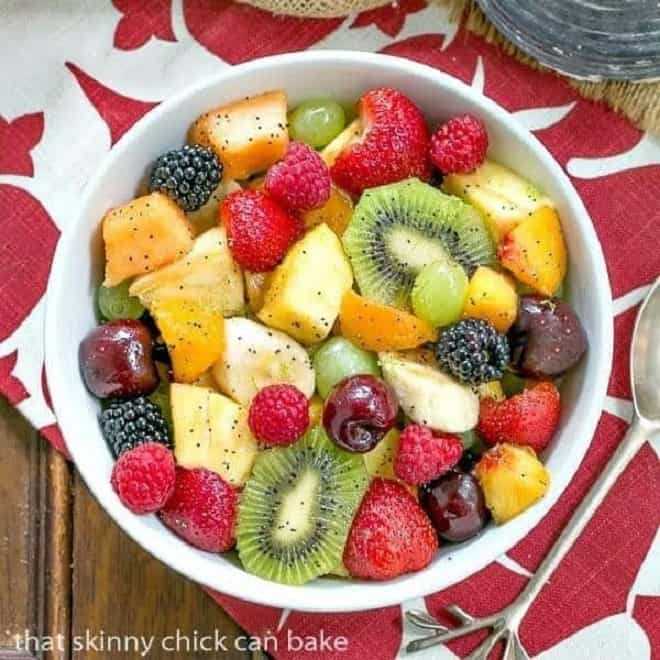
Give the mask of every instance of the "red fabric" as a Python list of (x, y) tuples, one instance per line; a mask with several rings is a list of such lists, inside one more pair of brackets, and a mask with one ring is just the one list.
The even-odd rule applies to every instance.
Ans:
[[(425, 34), (411, 28), (426, 8), (422, 0), (400, 0), (398, 6), (368, 11), (352, 19), (302, 20), (278, 17), (226, 0), (183, 0), (183, 27), (208, 55), (235, 64), (266, 55), (326, 45), (341, 28), (359, 49), (363, 42), (385, 44), (381, 50), (428, 64), (470, 83), (479, 67), (484, 68), (484, 93), (511, 111), (573, 105), (564, 118), (535, 133), (564, 168), (572, 158), (598, 158), (626, 153), (642, 140), (642, 133), (605, 106), (581, 99), (568, 83), (554, 75), (533, 70), (462, 30), (449, 42), (445, 35), (433, 33), (433, 21), (424, 22)], [(521, 636), (530, 655), (540, 653), (586, 627), (625, 612), (646, 632), (654, 658), (660, 658), (660, 598), (642, 591), (639, 596), (630, 591), (660, 523), (660, 471), (655, 451), (647, 445), (629, 467), (523, 621)], [(33, 194), (30, 182), (38, 169), (37, 153), (49, 118), (38, 107), (15, 118), (0, 116), (0, 176), (14, 177), (0, 188), (0, 392), (19, 407), (35, 395), (21, 380), (20, 353), (9, 340), (41, 301), (59, 232), (44, 204)], [(602, 242), (616, 299), (650, 283), (660, 272), (657, 232), (660, 227), (660, 166), (654, 162), (640, 167), (629, 167), (612, 174), (572, 180), (587, 206)], [(403, 639), (400, 607), (365, 613), (334, 615), (284, 614), (278, 609), (249, 604), (220, 594), (212, 595), (246, 629), (257, 636), (274, 632), (281, 641), (276, 657), (288, 660), (301, 657), (300, 651), (286, 649), (286, 636), (291, 629), (297, 635), (344, 635), (350, 640), (347, 652), (318, 652), (308, 658), (395, 658)], [(531, 534), (507, 554), (523, 570), (533, 571), (625, 432), (626, 422), (605, 412), (580, 471), (556, 505)], [(121, 50), (125, 58), (154, 43), (176, 44), (182, 33), (173, 29), (171, 0), (113, 0), (115, 25), (111, 40), (98, 48)], [(86, 61), (60, 60), (75, 80), (72, 89), (79, 89), (79, 103), (89, 103), (107, 125), (112, 145), (133, 123), (157, 104), (156, 98), (137, 100), (115, 90), (112, 76), (94, 75)], [(522, 588), (528, 578), (496, 562), (470, 578), (425, 600), (430, 612), (438, 613), (442, 605), (455, 601), (473, 614), (488, 614), (509, 603)], [(615, 320), (616, 354), (609, 395), (624, 400), (631, 398), (628, 377), (629, 343), (637, 307), (624, 308)], [(56, 424), (41, 427), (41, 433), (59, 449), (66, 451)], [(456, 654), (467, 654), (480, 638), (450, 644)], [(45, 378), (40, 394), (49, 406)]]

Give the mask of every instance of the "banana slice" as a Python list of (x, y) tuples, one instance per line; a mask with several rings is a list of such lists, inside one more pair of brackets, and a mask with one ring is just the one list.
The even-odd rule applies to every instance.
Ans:
[(455, 381), (451, 377), (431, 366), (407, 359), (396, 353), (380, 353), (379, 357), (384, 378), (393, 388), (406, 415), (414, 422), (428, 426), (435, 430), (452, 433), (460, 433), (474, 428), (478, 424), (479, 408), (479, 397), (469, 387)]
[(258, 391), (267, 385), (285, 383), (294, 385), (309, 398), (315, 390), (315, 374), (307, 351), (299, 344), (284, 333), (267, 327), (246, 318), (235, 317), (225, 320), (225, 345), (223, 355), (215, 364), (212, 370), (213, 376), (221, 391), (242, 405), (248, 406)]

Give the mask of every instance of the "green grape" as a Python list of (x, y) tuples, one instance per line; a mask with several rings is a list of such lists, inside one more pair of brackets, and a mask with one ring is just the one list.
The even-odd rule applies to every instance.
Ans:
[(470, 430), (460, 434), (464, 449), (469, 451), (476, 455), (480, 455), (485, 451), (486, 447), (480, 435), (476, 429)]
[(381, 375), (376, 356), (372, 353), (361, 349), (343, 337), (332, 337), (315, 352), (313, 359), (313, 364), (316, 374), (317, 391), (321, 397), (325, 399), (335, 385), (346, 377), (359, 374), (369, 374), (377, 376)]
[(292, 138), (310, 145), (315, 148), (322, 148), (334, 139), (343, 129), (345, 125), (345, 115), (344, 108), (335, 101), (327, 99), (311, 99), (303, 102), (292, 111), (289, 118), (289, 130)]
[(458, 320), (462, 312), (468, 285), (468, 279), (462, 267), (453, 261), (446, 260), (434, 262), (423, 267), (417, 276), (411, 295), (412, 306), (416, 315), (434, 327), (440, 327), (448, 325)]
[(514, 373), (510, 371), (505, 371), (502, 377), (501, 382), (502, 387), (506, 396), (509, 397), (519, 394), (525, 389), (525, 380)]
[(148, 397), (152, 402), (160, 408), (162, 415), (168, 426), (171, 436), (173, 432), (173, 427), (171, 407), (170, 396), (170, 384), (167, 379), (163, 374), (163, 372), (160, 368), (158, 371), (161, 376), (161, 380), (157, 388)]
[(464, 450), (470, 449), (479, 442), (479, 437), (475, 429), (471, 429), (460, 434), (463, 445)]
[(97, 300), (100, 313), (106, 320), (121, 319), (137, 319), (141, 317), (145, 310), (138, 298), (129, 295), (128, 290), (131, 283), (127, 281), (114, 287), (106, 287), (102, 285), (99, 287)]

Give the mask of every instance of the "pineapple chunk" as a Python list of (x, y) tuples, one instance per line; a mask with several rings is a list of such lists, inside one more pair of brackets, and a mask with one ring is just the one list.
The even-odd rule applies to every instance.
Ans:
[(544, 295), (549, 296), (555, 295), (565, 277), (567, 269), (567, 253), (560, 221), (555, 209), (544, 207), (535, 212), (506, 236), (499, 246), (498, 256), (503, 266), (515, 275), (518, 280)]
[(221, 313), (212, 311), (192, 300), (172, 298), (163, 298), (152, 305), (150, 310), (166, 344), (171, 358), (175, 381), (189, 383), (194, 382), (218, 360), (224, 351), (224, 319)]
[(256, 314), (263, 306), (266, 292), (272, 278), (272, 273), (261, 273), (244, 271), (245, 286), (249, 305), (251, 310)]
[(351, 289), (353, 281), (352, 271), (337, 235), (325, 224), (320, 224), (306, 234), (304, 238), (292, 247), (285, 259), (274, 272), (272, 281), (266, 293), (264, 305), (257, 315), (267, 325), (284, 331), (304, 344), (314, 344), (328, 336), (338, 315), (344, 294)]
[(221, 202), (231, 193), (242, 189), (240, 185), (235, 181), (224, 177), (210, 196), (207, 202), (197, 210), (186, 214), (195, 232), (199, 234), (218, 226), (219, 220), (219, 210)]
[(477, 393), (480, 399), (493, 399), (497, 401), (503, 401), (506, 397), (501, 381), (494, 380), (489, 382), (483, 383), (477, 386)]
[(391, 429), (383, 438), (372, 450), (363, 454), (363, 458), (367, 472), (371, 478), (378, 477), (393, 480), (397, 480), (394, 470), (394, 463), (398, 451), (400, 432), (396, 429)]
[(166, 299), (173, 299), (193, 302), (209, 311), (225, 316), (231, 316), (241, 313), (244, 309), (244, 286), (242, 272), (234, 261), (229, 249), (225, 229), (221, 227), (216, 227), (199, 236), (195, 241), (192, 249), (184, 258), (157, 271), (135, 279), (130, 288), (130, 294), (139, 298), (143, 305), (150, 309), (155, 304)]
[(225, 177), (237, 180), (245, 179), (256, 173), (264, 171), (271, 165), (283, 158), (288, 144), (287, 113), (287, 98), (285, 92), (277, 90), (240, 100), (210, 111), (201, 116), (191, 127), (188, 136), (189, 142), (211, 147), (223, 164)]
[(487, 267), (481, 266), (474, 273), (469, 283), (463, 310), (463, 317), (481, 319), (491, 322), (500, 333), (506, 333), (516, 319), (518, 312), (518, 295), (514, 284), (510, 278)]
[(192, 243), (192, 231), (184, 213), (173, 200), (163, 194), (155, 192), (135, 199), (123, 206), (112, 209), (103, 217), (102, 230), (105, 247), (106, 265), (104, 285), (108, 287), (114, 286), (131, 277), (153, 271), (181, 257), (190, 250)]
[(330, 167), (332, 166), (339, 155), (342, 151), (355, 142), (359, 140), (362, 134), (362, 126), (360, 118), (357, 118), (352, 122), (336, 137), (321, 151), (321, 156), (325, 163)]
[(496, 523), (501, 524), (515, 517), (538, 501), (546, 492), (550, 483), (550, 474), (543, 464), (539, 461), (534, 451), (529, 447), (506, 443), (499, 444), (485, 452), (476, 466), (475, 474), (483, 490), (487, 507), (491, 512)]
[(174, 452), (178, 464), (188, 469), (203, 468), (217, 473), (227, 482), (236, 487), (242, 486), (249, 477), (258, 449), (256, 440), (251, 433), (247, 421), (247, 410), (226, 397), (208, 388), (190, 385), (172, 384), (170, 393), (174, 428)]
[(317, 426), (322, 424), (322, 419), (324, 402), (322, 398), (316, 394), (312, 396), (309, 402), (309, 418), (310, 422), (309, 427)]
[(442, 186), (446, 192), (460, 197), (478, 209), (483, 215), (495, 241), (499, 242), (501, 238), (532, 213), (543, 206), (553, 206), (552, 201), (529, 182), (519, 176), (507, 168), (495, 162), (487, 160), (471, 174), (450, 174), (444, 178)]
[(363, 454), (363, 458), (368, 475), (370, 479), (376, 478), (380, 478), (397, 481), (403, 485), (416, 499), (418, 496), (418, 487), (401, 480), (396, 476), (394, 466), (399, 447), (400, 433), (399, 429), (391, 429), (383, 438), (372, 450)]

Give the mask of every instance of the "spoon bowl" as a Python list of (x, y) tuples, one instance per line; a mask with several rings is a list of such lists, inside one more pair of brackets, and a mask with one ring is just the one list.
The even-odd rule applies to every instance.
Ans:
[(642, 422), (654, 425), (660, 425), (660, 279), (658, 277), (640, 311), (636, 324), (631, 352), (631, 377), (634, 403), (636, 412)]

